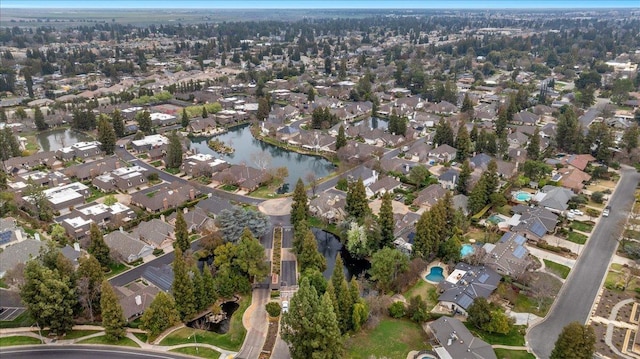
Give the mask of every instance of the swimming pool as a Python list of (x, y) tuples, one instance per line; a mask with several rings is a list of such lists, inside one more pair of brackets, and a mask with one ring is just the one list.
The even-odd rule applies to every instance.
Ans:
[(425, 278), (429, 281), (434, 282), (440, 282), (445, 279), (444, 278), (443, 273), (443, 268), (438, 266), (433, 266), (435, 267), (431, 267), (430, 272)]
[(486, 220), (492, 223), (497, 224), (505, 221), (505, 219), (496, 214), (495, 214), (491, 216)]
[(532, 195), (530, 193), (519, 191), (513, 196), (515, 200), (522, 202), (527, 202), (531, 199)]
[(468, 244), (464, 244), (461, 249), (460, 251), (461, 255), (461, 257), (465, 257), (469, 255), (474, 253), (474, 250), (473, 245)]

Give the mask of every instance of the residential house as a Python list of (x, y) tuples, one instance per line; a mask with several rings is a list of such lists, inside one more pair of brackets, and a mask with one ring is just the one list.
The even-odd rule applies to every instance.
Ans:
[(440, 103), (434, 104), (428, 107), (427, 111), (441, 114), (450, 115), (457, 112), (459, 108), (455, 105), (449, 102), (445, 101), (441, 101)]
[[(54, 211), (61, 211), (84, 203), (85, 198), (89, 196), (91, 192), (87, 186), (79, 182), (74, 182), (69, 184), (59, 186), (47, 189), (43, 191), (46, 200)], [(30, 203), (31, 203), (31, 197), (26, 196), (22, 199)]]
[(430, 209), (434, 205), (442, 198), (446, 195), (447, 191), (443, 187), (438, 184), (433, 184), (420, 191), (417, 196), (413, 202), (413, 205), (422, 207), (426, 209)]
[(71, 166), (64, 169), (64, 173), (69, 177), (75, 178), (80, 181), (84, 181), (105, 173), (110, 172), (122, 166), (121, 161), (115, 156)]
[(131, 234), (142, 241), (156, 248), (162, 248), (172, 243), (175, 239), (174, 226), (168, 223), (163, 220), (155, 218), (149, 221), (140, 222), (138, 226), (134, 228)]
[(369, 168), (362, 166), (360, 166), (350, 173), (347, 179), (351, 182), (359, 180), (357, 179), (362, 179), (364, 186), (368, 187), (375, 183), (378, 179), (378, 172)]
[(142, 278), (148, 281), (161, 290), (168, 293), (171, 289), (174, 278), (174, 273), (171, 264), (166, 264), (159, 267), (149, 266), (145, 269), (142, 275)]
[(26, 234), (22, 228), (23, 227), (18, 226), (16, 220), (10, 216), (6, 218), (0, 218), (0, 248), (3, 248), (7, 246), (21, 241), (27, 238)]
[[(215, 222), (213, 218), (209, 216), (206, 210), (201, 207), (196, 207), (190, 211), (186, 208), (183, 209), (183, 216), (187, 225), (188, 232), (199, 232), (205, 230), (213, 230), (215, 226)], [(175, 226), (175, 221), (178, 213), (174, 212), (167, 218), (167, 222), (174, 226)]]
[(518, 125), (535, 126), (539, 119), (539, 116), (535, 114), (528, 111), (522, 111), (515, 114), (514, 114), (512, 122), (513, 123)]
[(483, 171), (486, 171), (489, 163), (493, 158), (490, 156), (484, 153), (480, 153), (476, 155), (469, 159), (471, 167), (475, 169), (479, 169)]
[(111, 228), (115, 227), (136, 218), (135, 212), (125, 205), (120, 203), (115, 203), (109, 206), (102, 203), (95, 203), (79, 206), (68, 214), (56, 218), (55, 221), (61, 225), (66, 229), (68, 235), (77, 240), (84, 238), (89, 234), (90, 224), (95, 223), (101, 227), (111, 226)]
[(30, 259), (38, 257), (41, 249), (47, 246), (45, 243), (35, 239), (25, 239), (25, 240), (18, 242), (6, 247), (3, 251), (0, 252), (0, 278), (4, 277), (8, 271), (14, 268), (19, 264), (24, 264)]
[(568, 201), (576, 195), (570, 190), (565, 188), (548, 185), (545, 185), (542, 189), (537, 192), (532, 199), (535, 202), (540, 206), (546, 208), (555, 213), (561, 213), (568, 209)]
[(576, 168), (582, 171), (584, 171), (588, 164), (596, 160), (592, 155), (588, 154), (573, 154), (575, 155), (566, 156), (561, 159), (560, 163)]
[(210, 177), (214, 173), (220, 171), (228, 166), (227, 162), (221, 159), (216, 158), (209, 154), (194, 154), (184, 159), (181, 167), (181, 171), (193, 177), (198, 177), (203, 176)]
[(511, 231), (521, 234), (526, 238), (536, 241), (541, 239), (548, 233), (554, 233), (558, 219), (558, 216), (548, 209), (541, 207), (533, 207), (522, 205), (518, 205), (511, 208), (515, 215), (508, 221), (511, 226)]
[(447, 144), (444, 144), (432, 149), (428, 151), (428, 157), (433, 160), (437, 163), (449, 162), (455, 159), (457, 151), (457, 149)]
[(169, 140), (166, 136), (158, 134), (153, 135), (149, 135), (144, 137), (143, 139), (131, 141), (131, 145), (134, 150), (139, 153), (143, 153), (147, 152), (153, 148), (165, 147), (169, 144)]
[(212, 175), (212, 182), (216, 185), (230, 184), (238, 186), (242, 191), (250, 192), (256, 189), (267, 181), (270, 177), (267, 171), (258, 169), (244, 165), (232, 165)]
[(432, 351), (436, 354), (439, 359), (498, 359), (491, 345), (477, 337), (473, 336), (464, 324), (455, 318), (443, 316), (436, 320), (429, 323), (427, 327), (428, 336), (433, 338)]
[(449, 190), (454, 190), (456, 186), (459, 174), (460, 171), (454, 168), (450, 168), (444, 172), (438, 177), (438, 181), (443, 188)]
[(500, 274), (509, 276), (513, 278), (518, 278), (525, 273), (532, 263), (529, 257), (529, 251), (525, 246), (526, 238), (516, 233), (510, 232), (506, 232), (496, 244), (487, 243), (482, 247), (485, 253), (482, 262), (488, 267)]
[(478, 297), (488, 298), (497, 287), (502, 277), (496, 272), (488, 267), (482, 266), (472, 266), (468, 264), (460, 262), (455, 267), (452, 273), (444, 280), (440, 282), (438, 286), (440, 294), (438, 300), (440, 306), (455, 313), (467, 315), (467, 310), (474, 300)]
[(145, 310), (149, 307), (155, 298), (160, 292), (158, 288), (152, 285), (145, 285), (141, 282), (136, 281), (129, 284), (125, 287), (119, 286), (114, 287), (117, 296), (125, 318), (128, 321), (133, 320), (142, 315)]
[(129, 167), (120, 167), (110, 172), (96, 177), (92, 180), (92, 184), (103, 192), (111, 192), (117, 190), (124, 192), (127, 192), (133, 188), (138, 188), (147, 184), (145, 173), (147, 169), (136, 165)]
[(221, 211), (226, 209), (230, 210), (234, 207), (228, 200), (220, 198), (216, 196), (212, 196), (200, 201), (196, 204), (196, 208), (201, 210), (208, 216), (213, 216), (214, 219)]
[(174, 208), (188, 201), (193, 201), (196, 197), (200, 195), (200, 191), (189, 185), (181, 185), (177, 183), (172, 185), (164, 184), (157, 185), (135, 193), (131, 197), (131, 203), (143, 208), (152, 213)]
[(529, 137), (523, 133), (518, 131), (516, 131), (507, 135), (507, 138), (509, 145), (510, 148), (525, 148), (527, 144), (529, 141)]
[(569, 166), (569, 167), (562, 168), (557, 170), (556, 174), (561, 176), (559, 179), (560, 185), (563, 187), (571, 190), (575, 193), (581, 193), (584, 188), (586, 182), (590, 181), (591, 175), (577, 168)]
[(101, 147), (101, 143), (97, 141), (91, 141), (87, 142), (78, 142), (68, 147), (62, 148), (56, 151), (56, 155), (59, 159), (63, 161), (67, 161), (72, 160), (78, 158), (85, 160), (91, 158), (98, 157), (102, 155)]
[(132, 263), (139, 259), (152, 254), (154, 247), (121, 230), (116, 230), (104, 236), (104, 241), (110, 249), (112, 254), (128, 263)]
[(402, 184), (396, 178), (388, 176), (384, 176), (386, 177), (381, 178), (366, 188), (367, 195), (369, 198), (377, 195), (381, 196), (388, 192), (391, 193)]
[(22, 182), (26, 184), (31, 180), (35, 184), (46, 187), (55, 187), (61, 185), (69, 184), (71, 182), (67, 176), (60, 172), (56, 171), (49, 172), (37, 171), (33, 171), (22, 174), (18, 174), (18, 178), (22, 179)]
[(312, 199), (309, 204), (309, 210), (312, 215), (323, 219), (330, 223), (338, 223), (346, 218), (346, 213), (344, 210), (346, 203), (346, 198), (344, 194), (332, 192), (320, 192), (318, 196)]
[(73, 264), (74, 268), (77, 268), (79, 265), (79, 259), (82, 255), (81, 249), (80, 248), (80, 244), (76, 242), (71, 247), (68, 243), (64, 247), (60, 248), (60, 253), (68, 260)]

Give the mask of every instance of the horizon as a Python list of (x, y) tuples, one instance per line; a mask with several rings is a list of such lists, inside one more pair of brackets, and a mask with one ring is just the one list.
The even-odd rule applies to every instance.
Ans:
[(203, 1), (199, 0), (186, 0), (180, 2), (180, 6), (176, 7), (176, 2), (167, 0), (144, 0), (134, 1), (114, 0), (110, 1), (98, 0), (88, 2), (84, 0), (1, 0), (0, 9), (73, 9), (77, 10), (86, 9), (96, 10), (105, 9), (113, 10), (118, 9), (160, 9), (175, 10), (198, 9), (225, 10), (263, 10), (280, 9), (303, 10), (335, 10), (342, 9), (365, 10), (492, 10), (512, 10), (577, 9), (599, 9), (640, 8), (640, 4), (634, 0), (613, 0), (609, 1), (591, 0), (567, 0), (563, 1), (541, 0), (536, 1), (528, 0), (517, 1), (507, 0), (476, 1), (470, 0), (451, 0), (447, 2), (428, 0), (419, 1), (401, 0), (352, 0), (348, 1), (330, 0), (309, 0), (305, 1), (293, 0), (242, 0), (238, 1), (220, 0)]

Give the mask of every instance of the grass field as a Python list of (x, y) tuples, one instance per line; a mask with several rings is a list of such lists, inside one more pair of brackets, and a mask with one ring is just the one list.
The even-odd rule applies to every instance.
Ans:
[(398, 319), (386, 318), (381, 320), (378, 326), (372, 330), (363, 330), (355, 334), (346, 341), (346, 357), (355, 359), (359, 358), (366, 359), (374, 356), (380, 358), (406, 358), (407, 354), (412, 350), (422, 350), (430, 348), (426, 340), (426, 334), (420, 325), (414, 322), (404, 319)]
[(123, 346), (134, 347), (138, 348), (139, 347), (137, 343), (130, 339), (125, 337), (117, 341), (111, 341), (106, 338), (106, 336), (100, 336), (84, 340), (77, 342), (80, 344), (97, 344), (110, 345)]
[(0, 321), (0, 328), (9, 328), (24, 327), (28, 327), (35, 323), (34, 322), (30, 317), (28, 312), (26, 311), (25, 311), (13, 320), (11, 321)]
[(427, 302), (427, 306), (430, 310), (437, 304), (437, 300), (438, 296), (436, 286), (425, 281), (420, 278), (417, 283), (412, 287), (404, 293), (404, 297), (408, 300), (413, 297), (420, 295), (422, 299)]
[(570, 271), (570, 268), (566, 266), (560, 264), (546, 259), (544, 259), (544, 261), (546, 268), (550, 270), (549, 271), (554, 273), (561, 277), (561, 278), (566, 279)]
[(583, 232), (590, 233), (593, 229), (594, 225), (590, 223), (577, 221), (573, 221), (570, 226), (572, 228)]
[(207, 348), (203, 347), (198, 347), (197, 349), (193, 347), (187, 347), (181, 348), (171, 350), (170, 352), (175, 352), (203, 358), (216, 359), (220, 358), (221, 353), (218, 352), (212, 349)]
[(32, 337), (22, 336), (12, 336), (8, 337), (0, 337), (0, 347), (8, 346), (23, 345), (28, 345), (41, 344), (41, 340)]
[(146, 343), (148, 339), (148, 335), (145, 333), (136, 333), (138, 332), (133, 333), (135, 337), (136, 337), (141, 341)]
[(478, 329), (467, 322), (464, 322), (465, 326), (475, 335), (479, 337), (488, 343), (493, 345), (493, 344), (513, 346), (524, 346), (525, 342), (524, 336), (525, 330), (525, 326), (516, 326), (514, 325), (509, 333), (505, 334), (489, 333)]
[(568, 237), (567, 235), (567, 240), (578, 244), (582, 244), (586, 243), (588, 237), (583, 234), (575, 232), (569, 232)]
[(535, 356), (525, 351), (520, 351), (501, 349), (494, 349), (497, 358), (500, 359), (535, 359)]

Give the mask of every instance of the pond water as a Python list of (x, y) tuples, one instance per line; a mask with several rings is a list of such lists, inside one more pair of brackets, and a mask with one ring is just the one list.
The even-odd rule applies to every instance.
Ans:
[(285, 179), (285, 183), (291, 191), (299, 177), (306, 183), (308, 174), (312, 173), (318, 179), (327, 176), (336, 169), (332, 163), (321, 157), (301, 154), (284, 149), (255, 139), (251, 133), (248, 125), (232, 128), (228, 133), (215, 136), (215, 138), (234, 148), (236, 152), (229, 154), (219, 154), (210, 149), (207, 143), (213, 137), (197, 137), (191, 138), (191, 148), (199, 153), (211, 154), (232, 164), (245, 164), (252, 167), (261, 168), (257, 163), (267, 163), (268, 168), (288, 167), (288, 175)]
[(200, 329), (215, 332), (219, 334), (224, 334), (228, 332), (231, 318), (234, 312), (239, 308), (239, 304), (233, 301), (224, 302), (221, 306), (222, 311), (227, 314), (225, 319), (217, 323), (209, 322), (207, 320), (207, 316), (211, 313), (208, 313), (203, 316), (192, 321), (187, 323), (187, 326), (191, 328)]
[(379, 128), (384, 130), (388, 128), (388, 120), (375, 117), (369, 117), (369, 118), (362, 120), (354, 122), (353, 125), (358, 125), (365, 121), (371, 129), (375, 129)]
[(347, 281), (350, 281), (352, 276), (359, 276), (366, 273), (370, 267), (370, 263), (365, 260), (360, 260), (352, 258), (348, 252), (343, 246), (338, 238), (333, 234), (318, 228), (312, 228), (312, 232), (314, 233), (317, 243), (319, 252), (323, 255), (326, 261), (327, 267), (323, 274), (326, 279), (330, 278), (335, 266), (337, 255), (340, 254), (343, 260), (343, 269)]
[(52, 130), (44, 131), (36, 134), (36, 139), (42, 151), (55, 151), (64, 147), (70, 146), (78, 142), (93, 141), (94, 139), (85, 133), (71, 129), (56, 129)]

